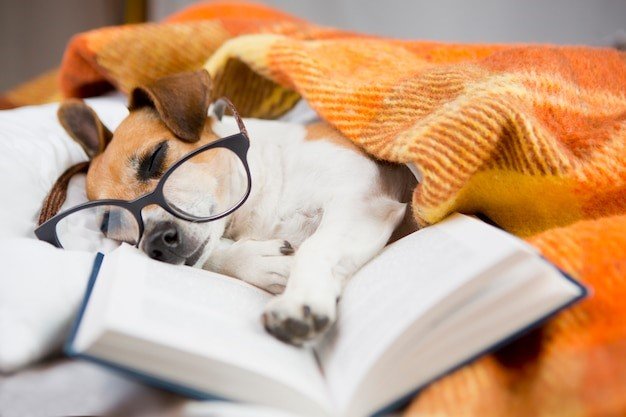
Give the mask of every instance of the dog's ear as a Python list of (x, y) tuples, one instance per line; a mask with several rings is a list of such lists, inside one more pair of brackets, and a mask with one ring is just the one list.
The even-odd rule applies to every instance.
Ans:
[(211, 80), (209, 75), (204, 69), (193, 72), (184, 72), (161, 78), (149, 85), (137, 87), (130, 93), (129, 110), (134, 110), (146, 106), (154, 108), (167, 127), (179, 138), (188, 142), (195, 142), (199, 140), (206, 120), (211, 98)]
[(113, 135), (100, 120), (95, 111), (81, 100), (73, 99), (62, 102), (57, 112), (58, 119), (65, 130), (84, 150), (90, 159), (103, 152), (113, 136)]

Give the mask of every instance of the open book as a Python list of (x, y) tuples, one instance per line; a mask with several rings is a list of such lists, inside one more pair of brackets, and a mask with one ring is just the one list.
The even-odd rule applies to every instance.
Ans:
[(220, 398), (273, 407), (299, 416), (369, 416), (394, 407), (426, 384), (516, 336), (585, 295), (585, 289), (542, 258), (528, 244), (478, 220), (457, 214), (434, 226), (422, 229), (388, 246), (351, 279), (340, 302), (338, 322), (316, 347), (300, 348), (281, 343), (265, 332), (259, 318), (271, 295), (241, 281), (207, 271), (155, 262), (128, 245), (97, 259), (82, 308), (66, 347), (67, 352), (134, 373), (162, 385), (197, 398)]

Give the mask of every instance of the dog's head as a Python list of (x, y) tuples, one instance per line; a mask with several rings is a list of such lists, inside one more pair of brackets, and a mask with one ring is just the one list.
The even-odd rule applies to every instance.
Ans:
[[(59, 120), (70, 136), (80, 144), (90, 158), (91, 162), (86, 181), (88, 199), (115, 199), (132, 200), (153, 190), (164, 172), (174, 163), (193, 150), (218, 138), (211, 127), (217, 120), (213, 117), (208, 117), (211, 93), (210, 77), (204, 70), (178, 74), (160, 79), (150, 85), (134, 89), (130, 95), (129, 108), (130, 112), (113, 134), (106, 128), (93, 110), (80, 100), (70, 100), (63, 103), (58, 112)], [(202, 266), (224, 231), (227, 219), (222, 219), (206, 223), (195, 223), (181, 220), (157, 206), (147, 206), (142, 212), (145, 228), (139, 247), (153, 258), (170, 263)], [(206, 204), (219, 204), (221, 198), (226, 198), (223, 188), (232, 185), (220, 183), (212, 172), (205, 170), (199, 172), (188, 172), (167, 180), (174, 182), (180, 203), (195, 206)], [(228, 152), (218, 148), (202, 153), (203, 157), (219, 161), (221, 152)]]

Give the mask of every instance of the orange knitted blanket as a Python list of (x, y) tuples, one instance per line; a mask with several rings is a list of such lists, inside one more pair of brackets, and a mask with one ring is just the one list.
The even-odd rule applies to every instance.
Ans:
[(610, 49), (575, 47), (505, 45), (470, 45), (382, 39), (317, 26), (266, 7), (244, 3), (211, 3), (192, 6), (162, 23), (106, 28), (75, 36), (67, 49), (59, 75), (64, 96), (81, 96), (101, 92), (113, 85), (124, 91), (163, 75), (205, 66), (215, 79), (215, 95), (229, 95), (245, 116), (274, 117), (290, 109), (301, 96), (325, 119), (373, 156), (392, 162), (415, 164), (424, 178), (413, 194), (412, 211), (421, 225), (436, 222), (451, 212), (483, 213), (508, 230), (528, 240), (554, 263), (592, 288), (593, 296), (550, 321), (543, 329), (438, 381), (418, 395), (405, 413), (417, 416), (568, 416), (626, 416), (626, 292), (626, 55)]

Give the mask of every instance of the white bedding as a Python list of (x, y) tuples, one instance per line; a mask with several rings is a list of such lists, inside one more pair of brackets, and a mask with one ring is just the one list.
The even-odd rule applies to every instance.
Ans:
[[(43, 199), (58, 176), (69, 166), (85, 159), (82, 149), (68, 137), (56, 119), (57, 103), (0, 112), (0, 194), (2, 201), (0, 205), (0, 258), (2, 262), (0, 277), (0, 371), (13, 371), (43, 357), (59, 347), (79, 302), (94, 258), (94, 254), (59, 250), (35, 239), (33, 232)], [(88, 100), (107, 125), (115, 126), (128, 114), (123, 102), (117, 96)], [(67, 204), (71, 205), (86, 199), (78, 183), (74, 181), (73, 190)]]
[[(16, 374), (7, 374), (23, 368), (59, 351), (82, 297), (95, 254), (57, 249), (36, 239), (33, 233), (42, 202), (55, 180), (67, 167), (86, 159), (82, 149), (68, 137), (56, 119), (57, 104), (0, 111), (0, 286), (0, 415), (31, 416), (82, 414), (107, 414), (124, 407), (126, 402), (146, 404), (150, 407), (180, 407), (181, 399), (124, 379), (107, 370), (85, 363), (57, 359)], [(107, 126), (113, 130), (127, 114), (124, 97), (115, 95), (87, 100)], [(253, 141), (255, 133), (277, 135), (283, 134), (289, 123), (247, 120), (246, 124)], [(85, 201), (84, 177), (78, 176), (71, 182), (65, 208)], [(316, 115), (303, 103), (283, 119), (294, 123), (312, 120)], [(210, 415), (212, 406), (205, 409)]]

